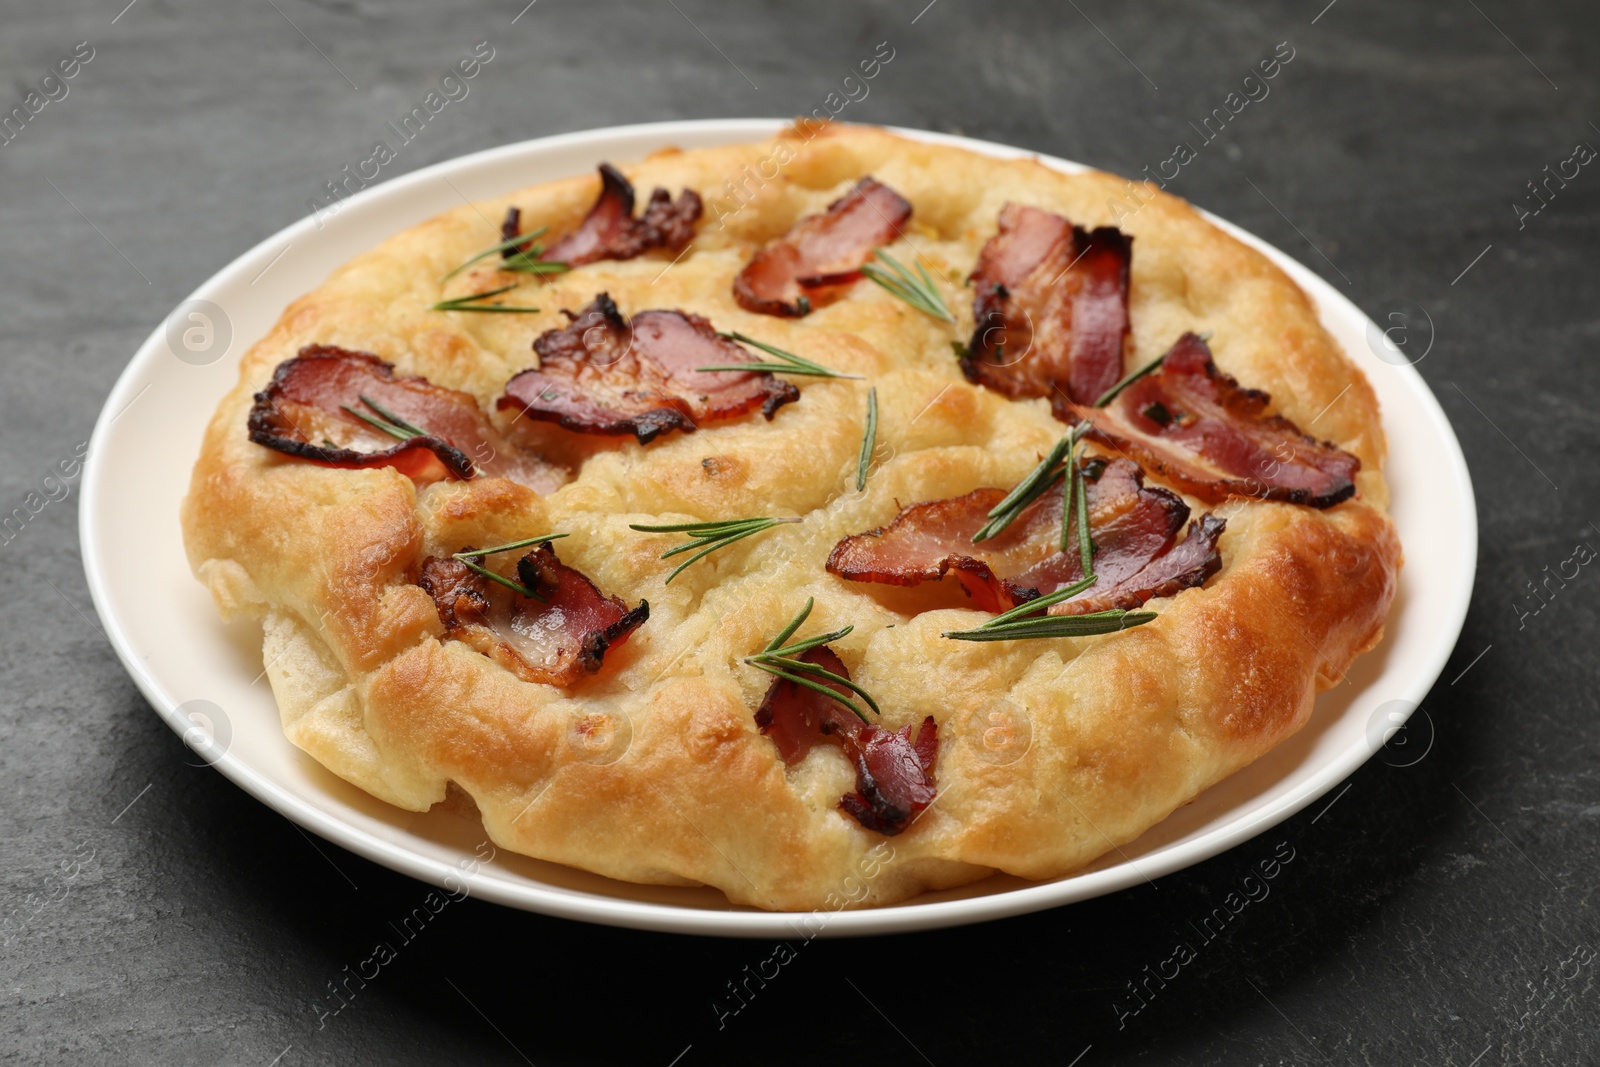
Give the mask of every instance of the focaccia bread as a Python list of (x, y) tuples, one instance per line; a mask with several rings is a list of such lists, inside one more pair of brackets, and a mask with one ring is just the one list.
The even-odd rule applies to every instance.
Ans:
[[(264, 661), (289, 739), (341, 778), (400, 808), (420, 812), (465, 793), (497, 846), (635, 883), (714, 885), (734, 903), (772, 909), (883, 905), (1001, 871), (1032, 880), (1064, 876), (1130, 840), (1303, 726), (1321, 690), (1380, 639), (1401, 560), (1382, 473), (1385, 443), (1373, 390), (1324, 330), (1309, 299), (1273, 264), (1155, 187), (911, 141), (868, 127), (793, 128), (764, 143), (675, 151), (462, 207), (390, 238), (299, 299), (243, 358), (239, 381), (211, 420), (181, 515), (189, 561), (225, 616), (261, 619)], [(1089, 574), (1097, 584), (1027, 622), (1078, 619), (1089, 635), (950, 639)], [(692, 553), (661, 556), (701, 533), (631, 528), (782, 518), (674, 572)], [(1046, 488), (990, 545), (971, 533), (1031, 471)], [(699, 370), (701, 359), (793, 366), (754, 341), (849, 377)], [(810, 599), (815, 605), (790, 642), (853, 626), (824, 645), (753, 664)], [(1102, 388), (1170, 352), (1164, 364), (1100, 408)], [(456, 554), (553, 535), (562, 538), (486, 557)], [(774, 668), (832, 689), (840, 701), (780, 679)], [(819, 672), (845, 672), (878, 710)], [(629, 186), (665, 191), (636, 206)], [(863, 462), (871, 390), (876, 423)]]

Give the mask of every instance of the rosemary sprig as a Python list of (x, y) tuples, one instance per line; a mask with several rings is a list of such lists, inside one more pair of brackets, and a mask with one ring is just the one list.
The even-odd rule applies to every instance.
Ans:
[[(772, 666), (766, 661), (758, 660), (753, 657), (745, 661), (751, 665), (792, 683), (828, 696), (849, 708), (864, 722), (871, 722), (856, 703), (829, 687), (792, 672)], [(811, 669), (807, 671), (851, 686), (853, 691), (862, 691), (847, 680), (809, 664), (799, 664)]]
[(881, 248), (874, 251), (875, 257), (887, 265), (887, 269), (874, 264), (865, 265), (860, 269), (863, 275), (914, 308), (938, 320), (954, 325), (956, 320), (933, 281), (919, 261), (914, 259), (915, 275)]
[(943, 637), (972, 641), (995, 641), (1040, 638), (1089, 636), (1116, 632), (1152, 621), (1158, 616), (1155, 612), (1112, 609), (1078, 615), (1054, 616), (1039, 613), (1052, 605), (1072, 598), (1095, 584), (1098, 578), (1093, 572), (1093, 545), (1089, 529), (1086, 482), (1077, 460), (1077, 441), (1087, 424), (1079, 423), (1068, 436), (1066, 454), (1061, 550), (1067, 552), (1070, 544), (1068, 515), (1076, 513), (1077, 540), (1084, 577), (1080, 581), (1017, 606), (972, 629), (944, 632)]
[[(535, 241), (546, 232), (546, 228), (542, 227), (534, 231), (505, 240), (473, 256), (442, 277), (440, 281), (446, 281), (462, 272), (475, 263), (496, 254)], [(542, 246), (535, 244), (520, 255), (536, 256), (543, 250)]]
[(539, 537), (526, 537), (520, 541), (511, 541), (506, 544), (491, 545), (486, 549), (470, 549), (465, 552), (456, 552), (450, 558), (476, 574), (481, 574), (492, 582), (497, 582), (513, 592), (522, 593), (523, 597), (532, 597), (536, 600), (549, 601), (549, 597), (530, 587), (493, 571), (480, 563), (474, 563), (474, 558), (482, 558), (497, 552), (509, 552), (513, 549), (527, 549), (533, 545), (554, 541), (567, 534), (539, 534)]
[(1129, 374), (1103, 394), (1095, 401), (1093, 406), (1097, 408), (1105, 407), (1129, 386), (1141, 378), (1154, 372), (1164, 363), (1165, 353), (1149, 364)]
[(503, 576), (479, 564), (473, 562), (469, 559), (454, 557), (470, 570), (482, 576), (524, 596), (543, 601), (547, 599), (535, 591), (512, 579)]
[[(945, 638), (972, 641), (997, 641), (1060, 637), (1082, 637), (1116, 632), (1155, 620), (1157, 612), (1111, 609), (1078, 615), (1054, 616), (1039, 613), (1052, 605), (1070, 599), (1097, 583), (1097, 577), (1093, 572), (1093, 546), (1089, 526), (1086, 480), (1079, 466), (1077, 448), (1080, 436), (1088, 429), (1088, 423), (1079, 423), (991, 514), (991, 526), (1002, 517), (1007, 522), (1065, 473), (1062, 526), (1059, 545), (1063, 554), (1070, 549), (1071, 516), (1076, 515), (1077, 541), (1083, 575), (1080, 581), (1017, 606), (972, 629), (943, 632)], [(1009, 501), (1014, 503), (1009, 511), (1003, 510)]]
[(505, 551), (534, 546), (570, 536), (566, 533), (553, 533), (490, 547), (459, 552), (452, 555), (456, 560), (465, 562), (470, 558), (481, 557)]
[(569, 272), (573, 268), (565, 262), (539, 259), (540, 247), (536, 246), (526, 252), (520, 252), (504, 260), (498, 269), (505, 271), (543, 276)]
[[(1116, 632), (1149, 622), (1158, 617), (1156, 612), (1111, 610), (1078, 615), (1058, 616), (1045, 615), (994, 626), (993, 621), (969, 630), (943, 632), (945, 638), (972, 641), (1003, 641), (1038, 638), (1091, 636)], [(1037, 605), (1035, 601), (1023, 606), (1031, 609)]]
[(492, 554), (545, 543), (569, 535), (565, 533), (554, 533), (490, 547), (454, 553), (452, 557), (470, 570), (519, 594), (544, 602), (549, 600), (534, 589), (492, 571), (473, 560)]
[(474, 558), (482, 558), (495, 552), (507, 552), (511, 549), (521, 549), (531, 544), (542, 544), (567, 534), (547, 534), (541, 537), (529, 537), (524, 541), (513, 541), (508, 544), (493, 545), (490, 549), (474, 549), (453, 553), (450, 558), (471, 571), (516, 593), (522, 593), (523, 597), (532, 597), (536, 600), (550, 600), (536, 590), (495, 572), (480, 563), (474, 563)]
[(390, 435), (402, 441), (406, 441), (418, 435), (382, 419), (376, 418), (346, 405), (341, 405), (341, 410), (363, 421), (379, 431)]
[(358, 394), (360, 401), (377, 414), (376, 418), (347, 405), (341, 405), (341, 410), (365, 422), (377, 430), (403, 441), (420, 436), (429, 436), (428, 431), (394, 414), (381, 406), (364, 394)]
[(718, 336), (756, 348), (776, 358), (779, 362), (756, 362), (700, 367), (695, 370), (703, 372), (766, 372), (841, 379), (861, 380), (862, 376), (842, 374), (815, 362), (736, 332), (719, 332)]
[(430, 310), (440, 311), (487, 312), (494, 313), (526, 313), (539, 312), (539, 308), (520, 306), (475, 303), (504, 293), (518, 287), (519, 283), (512, 284), (487, 291), (439, 301), (430, 306)]
[(1065, 554), (1070, 548), (1071, 516), (1076, 516), (1076, 538), (1080, 555), (1081, 571), (1086, 576), (1093, 577), (1093, 545), (1089, 529), (1086, 481), (1078, 460), (1078, 443), (1083, 427), (1079, 425), (1069, 436), (1073, 439), (1066, 459), (1067, 479), (1064, 488), (1060, 542), (1060, 551)]
[(1074, 463), (1073, 469), (1077, 486), (1076, 502), (1077, 508), (1078, 546), (1080, 554), (1081, 570), (1086, 575), (1093, 576), (1093, 545), (1090, 528), (1086, 486), (1083, 470)]
[(975, 544), (993, 537), (1003, 531), (1030, 504), (1046, 491), (1062, 476), (1064, 459), (1075, 441), (1077, 430), (1075, 429), (1056, 443), (1040, 463), (1013, 488), (988, 514), (989, 521), (971, 538)]
[(880, 708), (867, 690), (841, 675), (797, 658), (800, 654), (844, 637), (853, 631), (853, 625), (788, 645), (784, 645), (814, 609), (814, 598), (809, 598), (802, 609), (761, 652), (745, 658), (744, 662), (792, 683), (817, 692), (847, 707), (865, 722), (871, 722), (856, 703), (833, 688), (813, 679), (823, 679), (845, 687), (862, 698), (874, 713), (882, 715)]
[(708, 555), (737, 541), (764, 531), (776, 525), (801, 522), (801, 517), (756, 517), (743, 519), (660, 525), (630, 524), (631, 530), (654, 533), (679, 532), (693, 535), (693, 539), (662, 554), (659, 558), (664, 559), (686, 552), (696, 551), (693, 555), (670, 573), (663, 584), (669, 583), (689, 566)]
[(1035, 614), (1055, 604), (1070, 599), (1097, 583), (1097, 576), (1091, 574), (1077, 582), (1056, 591), (1023, 603), (986, 621), (980, 628), (992, 628), (1006, 626)]
[(1105, 630), (1089, 630), (1085, 634), (1041, 632), (1060, 629), (1054, 620), (1080, 618), (1109, 618), (1127, 613), (1116, 610), (1079, 616), (1051, 616), (1039, 614), (1052, 605), (1072, 598), (1095, 584), (1098, 578), (1092, 574), (1077, 582), (1051, 593), (1023, 603), (970, 630), (944, 632), (943, 637), (976, 641), (1021, 639), (1029, 637), (1068, 636), (1083, 636), (1090, 632), (1110, 632)]
[(856, 479), (856, 488), (858, 492), (864, 491), (876, 441), (879, 412), (876, 387), (869, 389), (864, 434), (858, 460)]
[(413, 423), (408, 421), (386, 409), (364, 394), (357, 394), (361, 402), (380, 416), (401, 429), (417, 436), (427, 435), (428, 431)]
[(1065, 467), (1065, 480), (1063, 485), (1062, 516), (1059, 543), (1059, 549), (1063, 554), (1067, 552), (1071, 541), (1071, 519), (1076, 511), (1077, 482), (1079, 478), (1076, 461), (1076, 441), (1069, 447)]

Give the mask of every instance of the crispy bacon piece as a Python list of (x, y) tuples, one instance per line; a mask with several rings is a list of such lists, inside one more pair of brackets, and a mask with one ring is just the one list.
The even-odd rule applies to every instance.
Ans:
[(758, 361), (737, 343), (719, 336), (704, 317), (672, 310), (642, 311), (627, 321), (604, 292), (577, 313), (566, 312), (571, 325), (545, 332), (533, 342), (541, 365), (512, 377), (498, 403), (501, 408), (519, 408), (530, 418), (549, 421), (576, 432), (609, 435), (634, 434), (642, 445), (673, 428), (693, 433), (701, 423), (735, 418), (759, 407), (769, 421), (780, 406), (800, 398), (798, 389), (766, 372), (700, 372), (696, 368)]
[(1093, 403), (1121, 379), (1125, 341), (1129, 333), (1128, 298), (1132, 239), (1113, 226), (1086, 231), (1058, 215), (1036, 208), (1008, 202), (999, 212), (999, 232), (984, 245), (973, 273), (975, 332), (960, 365), (968, 380), (1014, 397), (1059, 396), (1058, 389), (1080, 403)]
[(912, 213), (912, 205), (890, 187), (864, 176), (849, 193), (830, 204), (825, 213), (806, 216), (795, 223), (784, 237), (769, 243), (754, 256), (735, 279), (732, 290), (738, 303), (748, 311), (783, 317), (800, 317), (839, 298), (860, 276), (859, 269), (872, 256), (874, 249), (897, 239)]
[(1328, 508), (1354, 495), (1359, 458), (1304, 434), (1291, 420), (1265, 412), (1271, 400), (1265, 392), (1241, 387), (1234, 378), (1218, 370), (1206, 342), (1190, 332), (1176, 342), (1158, 370), (1132, 383), (1105, 408), (1068, 405), (1068, 417), (1090, 420), (1095, 438), (1134, 458), (1165, 481), (1209, 502), (1219, 502), (1230, 497), (1250, 497)]
[[(372, 354), (313, 344), (278, 366), (268, 387), (257, 394), (247, 422), (251, 442), (328, 466), (358, 469), (389, 466), (421, 482), (471, 478), (477, 475), (505, 477), (546, 493), (559, 485), (553, 469), (507, 442), (490, 424), (471, 394), (436, 385), (419, 376), (394, 376), (393, 365)], [(400, 441), (344, 409), (384, 421), (361, 397), (428, 432)]]
[[(934, 773), (938, 747), (937, 724), (931, 715), (925, 718), (914, 739), (909, 724), (896, 731), (863, 722), (846, 708), (820, 694), (780, 678), (774, 678), (755, 716), (762, 733), (772, 739), (785, 763), (793, 764), (803, 758), (819, 740), (837, 745), (853, 763), (856, 773), (856, 791), (842, 797), (839, 806), (865, 828), (889, 836), (898, 835), (935, 797)], [(800, 658), (848, 679), (849, 671), (832, 650), (823, 645), (803, 653)], [(849, 695), (841, 686), (819, 679), (821, 683)]]
[(448, 636), (467, 642), (529, 682), (565, 686), (599, 670), (608, 649), (622, 644), (650, 615), (647, 601), (630, 610), (623, 600), (602, 593), (584, 574), (562, 563), (549, 543), (537, 546), (518, 561), (518, 581), (547, 599), (529, 598), (493, 582), (451, 557), (428, 557), (423, 564), (418, 584), (433, 598)]
[[(984, 488), (961, 497), (910, 505), (887, 527), (842, 539), (829, 555), (827, 570), (848, 580), (908, 586), (936, 580), (953, 571), (974, 608), (1001, 612), (1079, 581), (1084, 577), (1074, 531), (1069, 552), (1059, 551), (1063, 493), (1052, 489), (1033, 502), (999, 535), (974, 545), (971, 538), (987, 521), (987, 512), (1005, 496), (1005, 490)], [(1093, 459), (1084, 464), (1096, 584), (1050, 609), (1052, 614), (1080, 614), (1112, 607), (1133, 608), (1155, 596), (1169, 596), (1187, 587), (1200, 585), (1221, 567), (1215, 545), (1225, 523), (1209, 515), (1191, 526), (1189, 537), (1175, 549), (1174, 543), (1190, 513), (1186, 504), (1171, 491), (1143, 485), (1142, 471), (1130, 461)]]
[(423, 564), (418, 584), (434, 601), (439, 615), (447, 630), (453, 632), (468, 626), (485, 624), (491, 605), (490, 592), (494, 583), (453, 558), (428, 556)]
[[(502, 243), (508, 242), (519, 236), (521, 232), (521, 216), (520, 207), (510, 206), (507, 210), (501, 226), (501, 233)], [(501, 254), (503, 259), (508, 260), (526, 250), (526, 244), (504, 247)]]
[[(847, 580), (904, 586), (936, 581), (953, 571), (963, 591), (978, 609), (997, 612), (1038, 596), (1037, 592), (998, 578), (991, 564), (1005, 568), (995, 557), (1018, 553), (1030, 560), (1043, 552), (1033, 545), (1035, 529), (1048, 525), (1048, 503), (1042, 497), (998, 537), (974, 546), (970, 538), (987, 522), (987, 514), (1006, 494), (1005, 490), (984, 487), (961, 497), (918, 503), (905, 507), (889, 526), (844, 538), (835, 545), (826, 563), (826, 570)], [(1046, 494), (1055, 498), (1055, 524), (1060, 523), (1060, 495)]]
[[(690, 244), (703, 209), (701, 198), (694, 190), (683, 189), (675, 202), (665, 188), (654, 189), (642, 217), (634, 217), (635, 193), (631, 184), (611, 163), (600, 164), (601, 188), (600, 196), (578, 228), (553, 243), (538, 257), (543, 260), (561, 262), (574, 267), (602, 260), (626, 260), (657, 248), (676, 254)], [(503, 240), (509, 241), (520, 233), (520, 209), (511, 207), (502, 226)], [(515, 253), (507, 248), (506, 258)]]
[(1188, 534), (1183, 541), (1135, 569), (1115, 568), (1123, 572), (1119, 577), (1108, 564), (1103, 575), (1101, 562), (1096, 562), (1098, 581), (1084, 592), (1048, 609), (1050, 615), (1074, 615), (1113, 609), (1133, 610), (1152, 598), (1173, 596), (1184, 589), (1200, 586), (1220, 569), (1221, 559), (1215, 544), (1227, 525), (1225, 520), (1207, 513), (1190, 523)]

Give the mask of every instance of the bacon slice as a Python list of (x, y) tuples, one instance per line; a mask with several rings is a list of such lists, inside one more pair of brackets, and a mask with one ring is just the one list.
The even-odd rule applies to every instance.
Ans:
[[(561, 262), (574, 267), (602, 260), (627, 260), (657, 248), (676, 254), (693, 240), (696, 225), (703, 212), (702, 200), (695, 191), (684, 188), (675, 202), (665, 188), (654, 189), (642, 217), (634, 218), (635, 193), (631, 184), (611, 163), (600, 164), (601, 192), (596, 202), (578, 228), (552, 244), (538, 257), (542, 260)], [(502, 228), (503, 241), (520, 234), (520, 209), (510, 208)], [(507, 259), (514, 252), (506, 250)]]
[[(803, 758), (819, 740), (837, 745), (853, 763), (856, 773), (856, 791), (842, 796), (839, 807), (867, 829), (889, 836), (900, 834), (935, 797), (934, 773), (938, 747), (937, 724), (931, 715), (925, 718), (914, 738), (909, 724), (896, 731), (865, 723), (847, 709), (819, 693), (775, 677), (755, 716), (762, 733), (772, 739), (785, 763), (793, 764)], [(847, 678), (849, 671), (832, 650), (823, 645), (803, 653), (800, 659)], [(848, 692), (834, 683), (818, 680), (848, 696)]]
[[(268, 387), (257, 394), (247, 422), (251, 442), (324, 465), (355, 469), (391, 467), (421, 482), (471, 478), (478, 475), (507, 477), (542, 492), (553, 491), (560, 482), (552, 468), (512, 445), (490, 424), (471, 394), (436, 385), (419, 376), (394, 376), (393, 365), (372, 354), (313, 344), (278, 366)], [(363, 400), (363, 396), (427, 433), (400, 442), (345, 409), (380, 418)]]
[(642, 445), (671, 429), (693, 432), (702, 423), (736, 418), (759, 407), (769, 421), (780, 406), (800, 398), (798, 389), (766, 372), (699, 372), (697, 368), (759, 361), (744, 348), (718, 335), (704, 317), (672, 310), (643, 311), (627, 321), (606, 293), (602, 293), (577, 313), (566, 312), (571, 325), (545, 332), (533, 342), (541, 365), (512, 377), (498, 403), (501, 408), (517, 408), (531, 418), (550, 421), (575, 432), (609, 435), (634, 434)]
[(1154, 597), (1171, 597), (1184, 589), (1200, 586), (1220, 569), (1221, 559), (1216, 544), (1226, 525), (1225, 520), (1208, 513), (1191, 523), (1184, 540), (1136, 569), (1126, 570), (1119, 576), (1113, 576), (1113, 568), (1106, 566), (1106, 574), (1100, 574), (1102, 563), (1096, 562), (1097, 582), (1084, 592), (1048, 609), (1050, 615), (1074, 615), (1113, 609), (1133, 610)]
[(465, 641), (529, 682), (565, 686), (599, 670), (608, 649), (619, 646), (649, 617), (647, 601), (630, 610), (622, 599), (604, 594), (582, 573), (560, 562), (550, 544), (540, 544), (518, 561), (518, 581), (547, 599), (543, 601), (523, 596), (483, 577), (452, 557), (428, 557), (423, 564), (418, 585), (433, 598), (449, 637)]
[[(999, 535), (974, 545), (971, 538), (987, 522), (987, 514), (1005, 495), (1005, 490), (984, 488), (961, 497), (910, 505), (886, 527), (842, 539), (829, 555), (827, 570), (847, 580), (909, 586), (936, 580), (953, 571), (974, 608), (1000, 612), (1075, 583), (1084, 577), (1074, 531), (1071, 550), (1060, 552), (1062, 493), (1052, 489), (1033, 502)], [(1169, 596), (1184, 588), (1200, 585), (1221, 567), (1215, 545), (1225, 523), (1208, 515), (1192, 526), (1189, 538), (1177, 548), (1172, 547), (1190, 513), (1186, 503), (1166, 489), (1144, 486), (1142, 472), (1131, 461), (1093, 459), (1083, 463), (1096, 584), (1050, 609), (1052, 614), (1079, 614), (1111, 607), (1132, 608), (1155, 596)]]
[(960, 365), (968, 380), (1014, 397), (1057, 396), (1058, 388), (1080, 403), (1092, 403), (1120, 381), (1129, 326), (1128, 299), (1132, 239), (1113, 226), (1086, 231), (1058, 215), (1036, 208), (1008, 202), (999, 213), (999, 231), (983, 247), (973, 273), (975, 332)]
[[(844, 538), (835, 545), (826, 563), (826, 570), (847, 580), (904, 586), (936, 581), (953, 571), (963, 591), (980, 610), (1001, 611), (1037, 596), (1037, 592), (1008, 582), (997, 576), (988, 559), (982, 558), (1022, 548), (1027, 557), (1031, 532), (1049, 506), (1041, 499), (997, 538), (975, 545), (970, 540), (987, 520), (987, 512), (1005, 496), (1005, 489), (982, 488), (961, 497), (913, 504), (903, 509), (890, 525)], [(1056, 498), (1056, 520), (1059, 524), (1060, 500)]]
[(1250, 497), (1328, 508), (1354, 495), (1359, 458), (1306, 435), (1289, 419), (1265, 412), (1271, 400), (1265, 392), (1241, 387), (1234, 378), (1218, 370), (1206, 342), (1190, 332), (1176, 342), (1158, 370), (1133, 382), (1104, 409), (1069, 404), (1067, 417), (1089, 419), (1096, 439), (1139, 461), (1166, 482), (1207, 501), (1219, 502), (1230, 497)]
[(784, 237), (769, 243), (756, 254), (735, 279), (732, 290), (738, 303), (749, 312), (785, 317), (802, 317), (813, 309), (835, 301), (861, 276), (859, 271), (877, 247), (896, 240), (912, 213), (912, 205), (891, 188), (870, 177), (862, 178), (849, 193), (830, 204), (824, 213), (807, 216), (795, 223)]

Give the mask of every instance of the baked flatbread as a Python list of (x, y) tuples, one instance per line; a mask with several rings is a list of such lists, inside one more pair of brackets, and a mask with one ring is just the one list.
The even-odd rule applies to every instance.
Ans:
[[(603, 185), (590, 173), (439, 215), (355, 259), (293, 305), (249, 352), (207, 432), (181, 516), (189, 559), (224, 616), (261, 620), (264, 658), (288, 738), (337, 775), (395, 806), (421, 812), (464, 792), (496, 846), (637, 883), (714, 885), (734, 903), (772, 909), (883, 905), (1001, 871), (1028, 879), (1059, 878), (1133, 838), (1303, 726), (1316, 696), (1380, 639), (1401, 559), (1382, 473), (1385, 443), (1373, 390), (1323, 329), (1308, 298), (1275, 266), (1154, 187), (910, 141), (868, 127), (793, 128), (764, 143), (657, 153), (617, 174), (638, 190), (666, 189), (647, 207), (600, 197), (606, 218), (586, 223)], [(1194, 565), (1102, 598), (1095, 610), (1153, 611), (1153, 620), (1089, 637), (951, 640), (1046, 588), (1023, 578), (1040, 560), (971, 548), (988, 578), (961, 562), (911, 580), (879, 580), (842, 545), (880, 549), (903, 510), (1018, 485), (1081, 418), (1086, 425), (1069, 471), (1007, 537), (1058, 521), (1076, 478), (1102, 510), (1123, 499), (1166, 517), (1166, 557), (1192, 528)], [(1334, 462), (1336, 493), (1281, 489), (1277, 466), (1251, 478), (1214, 478), (1161, 434), (1192, 416), (1154, 401), (1097, 408), (1084, 390), (1176, 352), (1184, 335), (1192, 382), (1237, 380), (1228, 408), (1254, 434), (1277, 432)], [(1007, 204), (1018, 235), (1046, 216), (1067, 221), (1061, 247), (1109, 257), (1060, 302), (1033, 277), (1034, 304), (985, 275), (964, 286), (999, 232)], [(842, 705), (749, 664), (810, 600), (815, 606), (792, 640), (853, 626), (805, 662), (840, 664), (879, 707), (862, 721)], [(910, 215), (862, 238), (914, 273), (919, 264), (957, 321), (952, 326), (859, 275), (864, 258), (827, 242), (880, 206), (879, 184), (907, 202)], [(733, 359), (775, 360), (736, 333), (856, 378), (698, 371), (658, 344), (725, 346)], [(288, 379), (336, 364), (398, 399), (356, 423)], [(666, 579), (687, 556), (660, 557), (695, 535), (629, 528), (761, 517), (794, 518), (727, 545)], [(476, 582), (455, 554), (557, 533), (561, 540), (474, 561), (546, 600)], [(995, 356), (981, 328), (1010, 314), (1027, 318), (1039, 353)], [(1070, 346), (1078, 378), (1006, 374), (1021, 359), (1061, 358)], [(396, 456), (369, 461), (373, 420), (434, 432), (386, 442)], [(435, 302), (518, 286), (472, 302), (541, 309), (490, 313), (430, 309)], [(1121, 544), (1096, 514), (1089, 519), (1098, 573)], [(546, 249), (516, 244), (440, 280), (487, 247), (544, 228)], [(864, 490), (857, 484), (871, 388), (878, 422)], [(783, 736), (769, 706), (786, 700), (813, 737)], [(1144, 382), (1177, 396), (1179, 354)], [(506, 272), (516, 258), (563, 261), (562, 273)], [(452, 430), (393, 409), (413, 396)], [(1082, 578), (1074, 527), (1059, 563)]]

